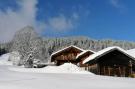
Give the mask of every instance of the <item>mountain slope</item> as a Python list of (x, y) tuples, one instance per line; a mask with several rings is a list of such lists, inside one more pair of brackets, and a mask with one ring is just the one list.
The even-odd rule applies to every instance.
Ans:
[(70, 45), (74, 45), (84, 49), (89, 49), (94, 51), (98, 51), (107, 47), (112, 46), (117, 46), (121, 47), (126, 50), (130, 49), (135, 48), (135, 42), (120, 41), (112, 40), (96, 40), (86, 37), (82, 36), (74, 37), (65, 37), (57, 38), (41, 37), (36, 33), (33, 27), (28, 26), (26, 27), (25, 27), (16, 33), (13, 39), (10, 43), (0, 45), (0, 49), (1, 49), (5, 48), (8, 52), (14, 51), (18, 51), (22, 56), (22, 60), (26, 60), (26, 57), (30, 54), (32, 54), (35, 59), (39, 59), (44, 62), (47, 62), (49, 60), (50, 56), (53, 52), (57, 51), (65, 47)]

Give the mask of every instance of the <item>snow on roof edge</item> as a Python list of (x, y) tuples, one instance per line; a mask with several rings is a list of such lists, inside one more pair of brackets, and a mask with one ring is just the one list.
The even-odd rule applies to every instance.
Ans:
[(84, 60), (83, 63), (84, 64), (90, 61), (91, 60), (93, 60), (97, 57), (103, 54), (108, 52), (109, 51), (114, 50), (112, 49), (116, 49), (122, 52), (128, 56), (134, 58), (135, 58), (135, 57), (131, 55), (125, 50), (117, 46), (111, 46), (113, 47), (108, 47), (95, 53), (96, 54), (93, 54)]
[(89, 50), (84, 50), (84, 51), (77, 55), (76, 58), (77, 59), (78, 58), (85, 53), (89, 51), (93, 53), (97, 53), (95, 51)]
[(62, 48), (62, 49), (55, 52), (51, 54), (50, 58), (57, 53), (58, 53), (68, 48), (73, 47), (78, 49), (82, 51), (83, 53), (84, 50), (74, 45), (69, 45), (71, 46), (68, 46), (64, 48)]
[(129, 54), (133, 56), (134, 58), (135, 56), (135, 48), (133, 49), (126, 50), (128, 53)]

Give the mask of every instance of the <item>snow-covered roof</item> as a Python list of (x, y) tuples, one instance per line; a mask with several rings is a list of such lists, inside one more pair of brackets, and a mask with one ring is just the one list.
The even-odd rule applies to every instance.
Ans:
[(131, 50), (127, 50), (127, 53), (133, 56), (134, 58), (135, 56), (135, 49), (129, 49)]
[(76, 58), (77, 59), (78, 58), (87, 52), (89, 52), (96, 53), (94, 51), (90, 50), (84, 50), (84, 51), (77, 55)]
[(114, 47), (109, 47), (97, 52), (94, 54), (93, 54), (87, 58), (83, 61), (84, 64), (90, 61), (95, 59), (96, 58), (106, 54), (111, 51), (116, 49), (117, 50), (121, 51), (121, 52), (130, 57), (133, 59), (135, 59), (135, 57), (134, 57), (128, 53), (128, 52), (121, 48), (117, 46), (112, 46)]
[(72, 45), (69, 46), (64, 48), (53, 53), (52, 53), (50, 57), (51, 57), (56, 54), (62, 51), (71, 47), (75, 48), (83, 52), (84, 50), (76, 46)]

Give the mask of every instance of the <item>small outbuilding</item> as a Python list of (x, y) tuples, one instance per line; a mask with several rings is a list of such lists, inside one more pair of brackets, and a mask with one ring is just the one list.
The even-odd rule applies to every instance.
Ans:
[(127, 77), (134, 73), (135, 67), (135, 58), (127, 53), (124, 49), (121, 48), (116, 46), (117, 47), (109, 47), (102, 50), (93, 54), (87, 58), (83, 61), (83, 64), (86, 64), (87, 66), (88, 71), (90, 71), (96, 74), (100, 75), (115, 76), (123, 77)]
[(84, 51), (77, 55), (76, 60), (78, 62), (78, 66), (84, 68), (84, 69), (87, 68), (87, 65), (82, 63), (84, 62), (83, 61), (91, 55), (95, 53), (94, 51), (90, 50), (84, 50)]
[(84, 50), (76, 46), (70, 45), (72, 46), (69, 46), (58, 51), (53, 53), (51, 56), (51, 62), (53, 62), (58, 66), (63, 64), (66, 63), (71, 62), (69, 63), (77, 64), (76, 57), (77, 55), (84, 51)]

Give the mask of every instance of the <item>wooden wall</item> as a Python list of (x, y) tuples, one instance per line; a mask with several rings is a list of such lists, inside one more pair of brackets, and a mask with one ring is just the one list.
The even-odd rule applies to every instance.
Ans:
[(71, 49), (65, 50), (62, 52), (58, 54), (53, 56), (51, 60), (55, 60), (54, 63), (55, 61), (56, 65), (61, 65), (65, 63), (70, 63), (77, 64), (76, 60), (76, 56), (80, 53), (82, 52), (77, 50), (73, 48)]
[(123, 77), (128, 77), (130, 74), (130, 67), (124, 66), (112, 66), (114, 67), (110, 66), (101, 66), (100, 69), (100, 75), (114, 76)]
[[(124, 54), (118, 51), (114, 51), (114, 52), (109, 53), (96, 59), (95, 62), (92, 62), (96, 64), (91, 64), (91, 62), (87, 63), (88, 64), (87, 68), (90, 69), (88, 70), (96, 74), (103, 75), (111, 76), (126, 77), (130, 76), (133, 72), (132, 67), (132, 63), (131, 60), (133, 59)], [(93, 71), (97, 71), (98, 72), (93, 72)], [(94, 67), (93, 69), (93, 65), (95, 65)]]

